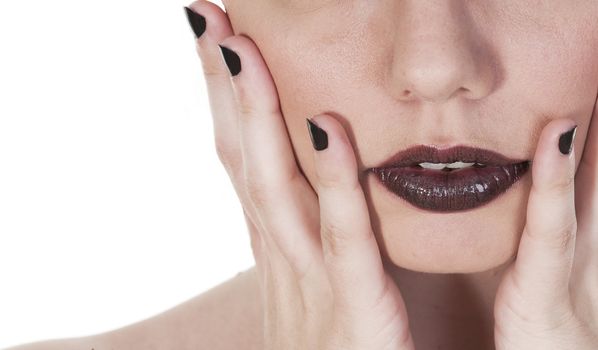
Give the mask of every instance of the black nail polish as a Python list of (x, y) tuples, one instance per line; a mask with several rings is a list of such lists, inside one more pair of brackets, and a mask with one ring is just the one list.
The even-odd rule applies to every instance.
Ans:
[(315, 150), (320, 151), (326, 149), (328, 146), (328, 139), (327, 134), (324, 130), (319, 127), (308, 118), (306, 118), (309, 132), (312, 144)]
[(196, 37), (197, 38), (198, 38), (205, 32), (206, 26), (206, 22), (205, 17), (193, 11), (193, 10), (186, 6), (184, 6), (187, 16), (190, 25)]
[(241, 70), (241, 62), (239, 56), (233, 51), (223, 46), (219, 45), (221, 49), (222, 55), (225, 61), (232, 76), (235, 76), (239, 74)]
[(574, 141), (577, 128), (577, 126), (575, 126), (575, 127), (568, 131), (562, 134), (561, 135), (559, 139), (559, 148), (560, 152), (564, 155), (568, 155), (572, 151), (573, 145), (573, 141)]

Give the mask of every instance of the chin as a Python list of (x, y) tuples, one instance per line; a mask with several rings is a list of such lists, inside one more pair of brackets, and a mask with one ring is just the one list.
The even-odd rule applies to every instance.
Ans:
[(383, 258), (386, 262), (408, 270), (431, 273), (472, 273), (485, 271), (499, 266), (516, 256), (519, 243), (525, 224), (527, 201), (531, 187), (531, 174), (527, 174), (506, 191), (493, 200), (480, 207), (464, 211), (448, 213), (441, 213), (424, 210), (416, 207), (385, 189), (373, 176), (365, 179), (364, 190), (370, 211), (372, 224)]

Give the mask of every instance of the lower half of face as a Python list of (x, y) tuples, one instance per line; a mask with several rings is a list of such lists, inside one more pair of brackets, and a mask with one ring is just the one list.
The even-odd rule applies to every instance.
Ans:
[(514, 256), (525, 224), (527, 201), (532, 182), (531, 169), (506, 191), (483, 206), (449, 213), (424, 210), (390, 192), (368, 169), (376, 166), (398, 151), (416, 145), (447, 147), (461, 144), (491, 150), (513, 159), (532, 160), (542, 128), (553, 119), (567, 117), (577, 121), (576, 156), (579, 164), (598, 88), (598, 27), (593, 14), (598, 13), (598, 3), (593, 0), (572, 2), (550, 1), (541, 6), (518, 0), (474, 2), (464, 2), (457, 7), (448, 2), (375, 2), (352, 0), (342, 2), (278, 0), (227, 0), (225, 4), (235, 31), (250, 36), (260, 49), (277, 86), (282, 110), (299, 165), (310, 182), (315, 183), (311, 146), (304, 118), (324, 112), (333, 114), (345, 127), (355, 151), (373, 228), (384, 257), (394, 264), (415, 271), (447, 273), (484, 271), (502, 264)]

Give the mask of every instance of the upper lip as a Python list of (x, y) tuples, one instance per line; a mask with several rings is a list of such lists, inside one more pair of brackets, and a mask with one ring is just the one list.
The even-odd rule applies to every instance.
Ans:
[(523, 162), (527, 160), (511, 159), (497, 152), (480, 148), (461, 145), (445, 149), (439, 149), (431, 146), (423, 145), (418, 145), (401, 151), (392, 156), (375, 168), (388, 168), (412, 166), (423, 162), (436, 163), (452, 163), (458, 161), (466, 163), (480, 163), (489, 166), (504, 166)]

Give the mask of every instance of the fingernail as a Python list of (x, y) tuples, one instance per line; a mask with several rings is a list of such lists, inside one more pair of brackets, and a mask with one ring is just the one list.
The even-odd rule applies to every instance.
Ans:
[(328, 140), (327, 133), (308, 118), (306, 118), (311, 141), (313, 146), (315, 150), (320, 151), (326, 149), (328, 146)]
[(240, 73), (241, 69), (241, 62), (239, 56), (233, 51), (223, 46), (219, 45), (220, 48), (224, 59), (232, 76), (235, 76)]
[(196, 37), (197, 38), (198, 38), (205, 32), (206, 26), (206, 22), (205, 17), (193, 11), (193, 10), (186, 6), (184, 6), (187, 16), (190, 25)]
[(577, 128), (577, 124), (576, 126), (561, 135), (559, 139), (559, 148), (560, 152), (564, 155), (567, 155), (571, 153), (573, 146), (573, 142), (575, 138)]

